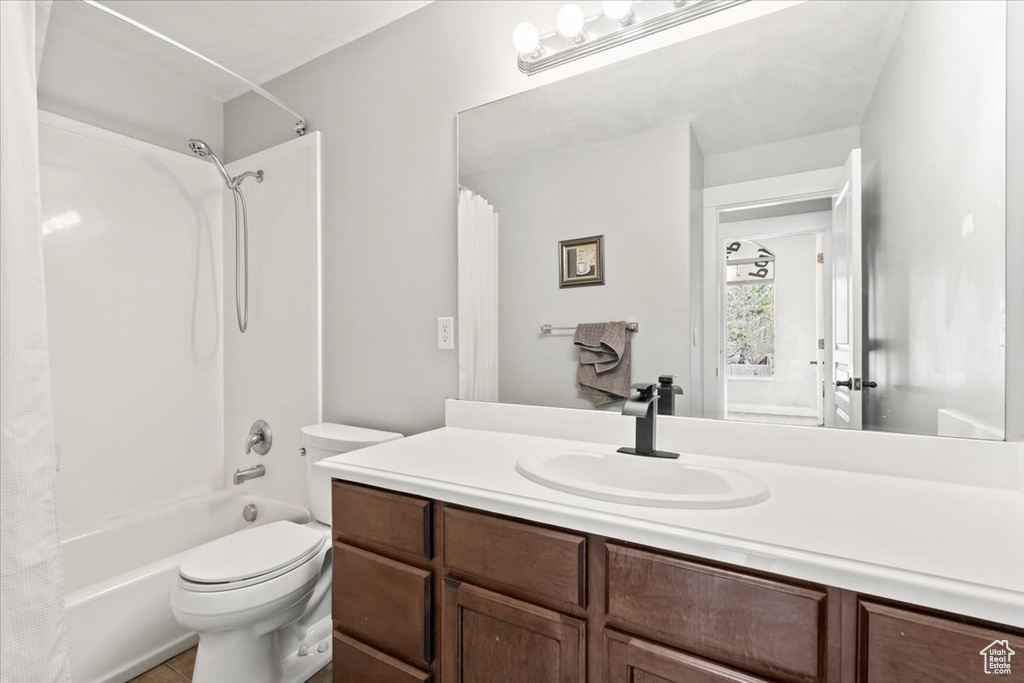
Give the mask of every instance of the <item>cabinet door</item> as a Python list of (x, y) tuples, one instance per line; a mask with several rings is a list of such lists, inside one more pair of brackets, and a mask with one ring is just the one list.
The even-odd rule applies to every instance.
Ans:
[(445, 580), (443, 589), (442, 678), (445, 683), (583, 683), (585, 679), (585, 622), (550, 610), (516, 600), (450, 578)]
[(604, 683), (766, 683), (766, 679), (757, 677), (677, 651), (612, 631), (605, 631), (604, 638), (605, 667), (604, 672)]
[(921, 613), (893, 606), (862, 601), (859, 610), (859, 644), (858, 683), (887, 683), (891, 681), (941, 681), (945, 683), (968, 683), (972, 681), (996, 680), (1017, 681), (1024, 679), (1018, 667), (1023, 668), (1013, 657), (1016, 653), (1024, 653), (1024, 631), (1005, 626), (998, 630), (956, 620)]

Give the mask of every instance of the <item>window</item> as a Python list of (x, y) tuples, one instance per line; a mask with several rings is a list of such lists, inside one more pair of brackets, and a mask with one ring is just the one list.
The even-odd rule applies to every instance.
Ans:
[(726, 378), (772, 378), (774, 373), (774, 329), (775, 307), (774, 284), (770, 282), (729, 283), (726, 288)]

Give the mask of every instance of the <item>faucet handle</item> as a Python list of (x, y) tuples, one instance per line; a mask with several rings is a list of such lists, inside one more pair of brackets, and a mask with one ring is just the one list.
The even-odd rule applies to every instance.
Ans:
[(639, 391), (641, 399), (649, 399), (654, 395), (657, 389), (657, 385), (648, 383), (633, 383), (630, 388)]
[(265, 455), (270, 451), (273, 441), (272, 431), (268, 423), (263, 420), (257, 420), (250, 428), (248, 437), (246, 443), (246, 454), (254, 451), (260, 455)]

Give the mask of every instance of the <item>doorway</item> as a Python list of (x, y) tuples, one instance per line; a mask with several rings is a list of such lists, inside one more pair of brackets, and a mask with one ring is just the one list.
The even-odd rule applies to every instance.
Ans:
[[(821, 231), (762, 235), (748, 239), (727, 239), (720, 241), (726, 255), (723, 285), (725, 293), (722, 313), (725, 345), (724, 380), (725, 418), (734, 420), (817, 426), (823, 425), (822, 382), (820, 370), (824, 361), (819, 343), (823, 301), (820, 296), (822, 273), (818, 257)], [(746, 226), (757, 230), (763, 226)]]

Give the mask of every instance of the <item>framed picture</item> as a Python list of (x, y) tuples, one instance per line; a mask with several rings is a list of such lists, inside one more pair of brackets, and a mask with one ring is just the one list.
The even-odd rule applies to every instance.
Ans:
[(559, 284), (560, 288), (580, 286), (604, 285), (604, 262), (603, 235), (563, 241), (559, 241)]

